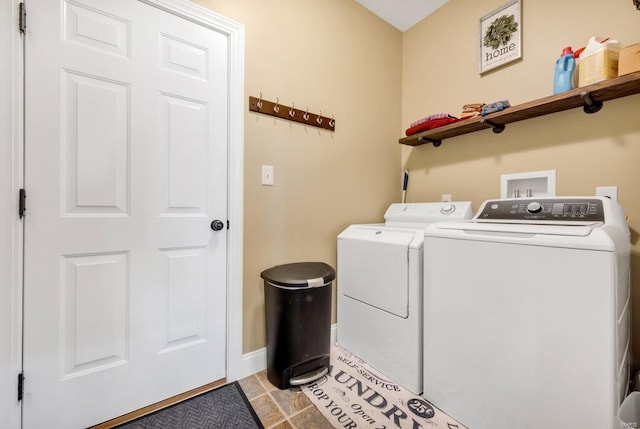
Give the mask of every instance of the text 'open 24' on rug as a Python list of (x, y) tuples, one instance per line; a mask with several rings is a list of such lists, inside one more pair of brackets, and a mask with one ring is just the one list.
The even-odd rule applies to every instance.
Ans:
[(346, 350), (334, 344), (331, 348), (331, 367), (326, 377), (302, 387), (303, 391), (322, 413), (335, 427), (348, 429), (363, 428), (390, 429), (394, 428), (409, 429), (466, 429), (466, 427), (440, 410), (420, 396), (414, 394), (392, 381)]
[(175, 404), (116, 427), (120, 429), (224, 429), (230, 428), (262, 429), (263, 426), (238, 383), (233, 382)]

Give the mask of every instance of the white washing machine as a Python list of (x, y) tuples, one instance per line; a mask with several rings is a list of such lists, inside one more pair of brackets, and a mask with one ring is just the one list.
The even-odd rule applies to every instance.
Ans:
[(437, 221), (470, 219), (473, 215), (470, 201), (445, 203), (422, 203), (392, 204), (385, 213), (385, 224), (351, 225), (338, 236), (337, 253), (337, 342), (342, 346), (399, 384), (417, 394), (422, 393), (422, 289), (423, 285), (422, 274), (424, 230), (430, 224)]
[(589, 197), (495, 200), (486, 201), (471, 222), (436, 224), (425, 230), (424, 349), (424, 397), (471, 429), (555, 429), (559, 428), (608, 429), (618, 428), (616, 413), (627, 389), (629, 377), (630, 299), (630, 234), (621, 206), (607, 198)]

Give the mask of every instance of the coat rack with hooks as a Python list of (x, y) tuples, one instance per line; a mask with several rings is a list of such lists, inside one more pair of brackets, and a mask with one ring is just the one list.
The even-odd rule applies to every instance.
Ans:
[(295, 108), (295, 103), (290, 106), (283, 105), (279, 103), (279, 98), (274, 102), (263, 99), (262, 94), (258, 97), (249, 96), (249, 110), (252, 111), (304, 124), (333, 131), (335, 131), (335, 119), (331, 117), (322, 116), (322, 111), (318, 114), (309, 112), (308, 109), (301, 109)]

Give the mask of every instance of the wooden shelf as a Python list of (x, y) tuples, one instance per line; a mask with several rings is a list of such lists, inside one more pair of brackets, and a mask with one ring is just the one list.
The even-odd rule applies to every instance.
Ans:
[[(640, 72), (632, 73), (555, 95), (539, 99), (507, 108), (502, 111), (489, 114), (483, 117), (478, 117), (457, 122), (400, 139), (398, 143), (412, 146), (416, 146), (431, 143), (438, 147), (443, 139), (493, 128), (495, 126), (494, 132), (500, 132), (504, 125), (523, 120), (584, 106), (586, 113), (594, 113), (599, 110), (598, 105), (605, 101), (640, 93)], [(589, 107), (585, 107), (585, 97), (590, 99), (593, 103), (592, 112), (587, 112)]]

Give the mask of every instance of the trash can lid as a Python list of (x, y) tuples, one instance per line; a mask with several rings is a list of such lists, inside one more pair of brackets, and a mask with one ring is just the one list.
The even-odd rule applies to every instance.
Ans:
[(300, 263), (293, 263), (275, 266), (261, 272), (261, 276), (264, 280), (276, 285), (291, 287), (313, 287), (322, 286), (329, 283), (335, 279), (335, 270), (327, 264), (322, 262), (302, 262)]

